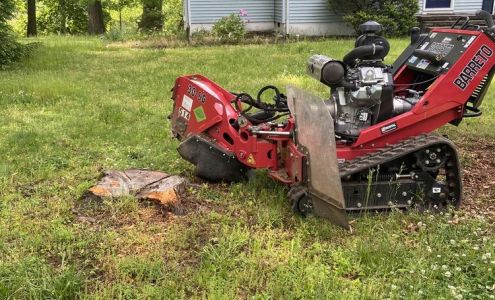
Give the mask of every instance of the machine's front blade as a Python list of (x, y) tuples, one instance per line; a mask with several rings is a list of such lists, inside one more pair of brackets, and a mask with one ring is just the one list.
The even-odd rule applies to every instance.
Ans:
[(309, 194), (312, 204), (312, 210), (315, 215), (328, 219), (330, 222), (348, 229), (349, 225), (346, 216), (344, 199), (340, 177), (336, 152), (336, 146), (333, 120), (329, 111), (322, 99), (292, 86), (288, 86), (288, 104), (291, 112), (295, 119), (296, 125), (296, 132), (295, 136), (297, 144), (306, 153), (309, 164), (307, 166), (306, 181)]

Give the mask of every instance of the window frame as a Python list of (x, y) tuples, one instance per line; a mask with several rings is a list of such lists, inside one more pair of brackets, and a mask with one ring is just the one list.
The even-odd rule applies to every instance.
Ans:
[(454, 0), (450, 0), (450, 5), (449, 7), (433, 8), (427, 8), (426, 5), (428, 0), (423, 0), (423, 11), (453, 11), (454, 9)]

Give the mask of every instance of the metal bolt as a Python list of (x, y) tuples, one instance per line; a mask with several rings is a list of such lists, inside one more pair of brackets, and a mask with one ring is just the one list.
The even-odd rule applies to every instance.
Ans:
[(380, 194), (379, 192), (377, 195), (378, 198), (381, 198), (382, 196), (381, 192)]
[(403, 191), (405, 192), (402, 192), (402, 196), (407, 196), (407, 192)]
[(408, 200), (407, 203), (408, 205), (412, 205), (412, 201), (410, 200)]
[(437, 154), (435, 153), (431, 153), (429, 156), (430, 159), (435, 160), (437, 158)]
[(438, 148), (436, 149), (439, 154), (442, 150), (441, 149), (441, 148)]
[(431, 161), (427, 160), (426, 159), (425, 164), (429, 164), (430, 162)]
[(425, 151), (427, 154), (431, 152), (429, 151), (431, 150), (427, 149)]
[(357, 203), (357, 207), (360, 208), (362, 207), (362, 204), (361, 203)]
[(441, 161), (442, 160), (438, 159), (437, 158), (436, 163), (441, 163)]

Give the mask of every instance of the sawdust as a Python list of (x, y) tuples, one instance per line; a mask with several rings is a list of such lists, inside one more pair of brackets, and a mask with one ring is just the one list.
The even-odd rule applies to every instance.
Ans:
[(495, 211), (492, 210), (495, 206), (495, 140), (483, 138), (473, 139), (475, 138), (464, 138), (456, 141), (461, 159), (464, 193), (464, 197), (461, 209), (466, 211), (472, 214), (484, 216), (491, 221), (495, 221)]

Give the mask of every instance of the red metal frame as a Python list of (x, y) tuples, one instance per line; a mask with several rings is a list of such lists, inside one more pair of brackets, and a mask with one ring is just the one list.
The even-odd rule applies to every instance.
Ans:
[[(242, 116), (231, 103), (236, 97), (202, 75), (191, 75), (178, 78), (175, 85), (173, 97), (175, 104), (172, 116), (173, 124), (180, 119), (187, 124), (187, 128), (179, 134), (182, 138), (194, 135), (205, 133), (220, 147), (234, 154), (240, 162), (251, 168), (267, 168), (271, 177), (287, 184), (293, 184), (303, 181), (303, 167), (304, 157), (291, 137), (271, 136), (256, 136), (248, 130), (253, 126), (246, 120), (239, 128), (231, 125)], [(450, 69), (438, 77), (430, 86), (412, 110), (362, 130), (358, 139), (351, 145), (337, 144), (337, 157), (342, 160), (351, 160), (359, 156), (365, 155), (408, 138), (433, 131), (450, 122), (462, 118), (465, 106), (470, 97), (483, 78), (495, 66), (495, 54), (488, 60), (464, 90), (453, 84), (455, 80), (483, 45), (495, 52), (495, 43), (482, 32), (451, 29), (436, 29), (432, 32), (443, 32), (464, 35), (473, 35), (478, 36)], [(412, 71), (404, 64), (394, 77), (394, 82), (402, 84), (411, 82)], [(291, 116), (285, 127), (276, 130), (292, 133), (295, 125)], [(394, 130), (383, 134), (382, 128), (394, 123)], [(267, 130), (274, 129), (265, 124)]]
[[(239, 161), (252, 168), (259, 168), (278, 169), (277, 145), (276, 140), (261, 139), (252, 134), (248, 130), (252, 125), (246, 120), (247, 124), (238, 130), (231, 125), (233, 121), (238, 120), (240, 116), (234, 107), (231, 102), (236, 96), (222, 88), (202, 75), (194, 75), (180, 77), (176, 80), (173, 98), (176, 103), (172, 117), (174, 125), (177, 119), (186, 119), (187, 125), (186, 131), (180, 134), (184, 138), (204, 132), (215, 141), (216, 144), (227, 151), (234, 153)], [(205, 119), (196, 117), (195, 111), (202, 108), (204, 113)], [(192, 100), (191, 106), (183, 103), (185, 97)], [(284, 128), (280, 130), (291, 130), (291, 128)]]

